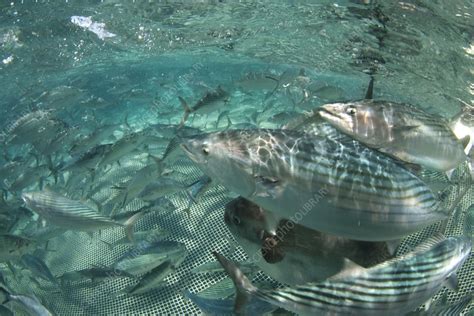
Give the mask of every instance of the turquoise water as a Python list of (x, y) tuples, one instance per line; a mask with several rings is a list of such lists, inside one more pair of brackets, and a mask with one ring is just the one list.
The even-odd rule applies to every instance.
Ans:
[[(221, 87), (228, 96), (207, 113), (191, 113), (184, 126), (207, 132), (236, 128), (280, 128), (294, 118), (323, 104), (343, 100), (358, 100), (364, 97), (371, 75), (375, 77), (374, 98), (412, 104), (448, 119), (474, 100), (474, 3), (470, 1), (239, 1), (0, 1), (0, 126), (3, 153), (1, 175), (6, 209), (20, 207), (22, 192), (37, 190), (48, 186), (72, 199), (84, 201), (105, 215), (138, 210), (146, 204), (137, 196), (123, 205), (123, 188), (141, 168), (152, 164), (148, 154), (162, 159), (177, 131), (164, 129), (181, 123), (184, 113), (180, 97), (192, 107), (207, 93)], [(137, 223), (136, 229), (143, 231), (159, 227), (169, 231), (167, 239), (185, 244), (188, 254), (160, 288), (141, 295), (114, 297), (115, 293), (137, 282), (126, 278), (108, 278), (98, 283), (88, 280), (62, 286), (60, 290), (42, 279), (33, 285), (28, 272), (13, 273), (5, 263), (1, 263), (2, 273), (15, 293), (35, 296), (56, 315), (111, 315), (198, 314), (202, 311), (183, 294), (187, 291), (211, 298), (224, 298), (233, 293), (233, 286), (223, 273), (196, 274), (190, 270), (214, 259), (210, 251), (218, 250), (234, 259), (244, 260), (246, 254), (235, 244), (223, 221), (223, 206), (233, 195), (221, 185), (214, 184), (196, 202), (190, 203), (184, 189), (165, 195), (172, 206), (149, 213)], [(92, 235), (70, 231), (55, 234), (47, 245), (55, 252), (36, 251), (55, 276), (95, 266), (111, 266), (131, 245), (119, 245), (110, 250), (104, 242), (113, 243), (124, 236), (121, 229), (106, 229)], [(71, 149), (77, 144), (82, 153), (100, 144), (113, 144), (124, 136), (145, 131), (148, 138), (107, 165), (65, 170), (60, 169), (78, 157)], [(185, 187), (202, 177), (202, 172), (188, 159), (178, 153), (168, 160), (162, 170)], [(40, 221), (36, 215), (15, 213), (13, 220), (10, 210), (1, 233), (24, 233), (27, 226)], [(449, 304), (472, 292), (472, 254), (460, 274), (460, 292), (448, 294)], [(43, 123), (12, 140), (23, 117), (46, 110), (49, 126)], [(269, 287), (276, 284), (261, 272), (255, 272), (255, 280)], [(474, 193), (471, 187), (460, 208), (465, 211), (472, 203)], [(84, 142), (85, 137), (110, 126), (95, 142)], [(462, 222), (450, 221), (450, 234), (459, 234)], [(410, 239), (414, 244), (427, 234)], [(21, 264), (13, 263), (13, 270), (21, 270)], [(22, 175), (32, 181), (17, 182)], [(34, 249), (44, 249), (46, 244), (40, 243)]]

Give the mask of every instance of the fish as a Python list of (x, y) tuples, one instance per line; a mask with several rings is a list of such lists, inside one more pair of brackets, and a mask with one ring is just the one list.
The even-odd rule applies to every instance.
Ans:
[(206, 175), (203, 176), (196, 181), (188, 186), (187, 191), (187, 192), (189, 199), (188, 205), (185, 211), (190, 213), (190, 209), (193, 204), (194, 203), (198, 203), (203, 194), (208, 191), (209, 188), (212, 184), (212, 179)]
[(108, 279), (125, 278), (135, 278), (135, 276), (124, 271), (115, 268), (105, 267), (93, 267), (80, 270), (66, 272), (57, 277), (61, 280), (61, 285), (69, 284), (77, 282), (81, 282), (87, 280), (91, 280), (92, 283), (100, 282)]
[(161, 161), (159, 159), (155, 159), (155, 163), (150, 164), (134, 172), (131, 179), (125, 183), (112, 187), (115, 189), (120, 190), (121, 193), (119, 197), (122, 201), (121, 206), (122, 207), (126, 205), (139, 195), (139, 194), (146, 186), (148, 184), (161, 175), (162, 169)]
[(98, 145), (93, 147), (87, 151), (73, 158), (66, 163), (60, 167), (60, 171), (68, 171), (82, 169), (91, 169), (96, 168), (98, 164), (101, 160), (106, 152), (110, 151), (112, 144), (104, 144), (102, 145)]
[(127, 252), (115, 261), (112, 268), (127, 272), (133, 275), (138, 275), (146, 273), (168, 260), (177, 265), (183, 261), (187, 255), (187, 250), (185, 244), (174, 241), (164, 241), (152, 242), (144, 241), (146, 242), (139, 243), (131, 250)]
[(58, 284), (58, 282), (49, 269), (45, 262), (39, 258), (33, 255), (29, 254), (26, 254), (21, 257), (21, 261), (25, 267), (26, 267), (34, 274), (41, 278), (50, 282), (54, 284)]
[(81, 99), (85, 97), (85, 91), (72, 86), (60, 85), (48, 91), (43, 92), (35, 101), (35, 103), (41, 103), (45, 105), (49, 109), (59, 110), (63, 110), (72, 105), (78, 103)]
[[(184, 296), (188, 298), (192, 302), (206, 315), (235, 315), (233, 308), (234, 302), (233, 298), (213, 298), (203, 297), (197, 294), (192, 293), (188, 291), (184, 291)], [(245, 309), (242, 311), (242, 315), (268, 315), (277, 309), (275, 306), (259, 299), (253, 298), (245, 305)]]
[(372, 242), (358, 241), (319, 232), (278, 217), (246, 199), (239, 197), (226, 204), (224, 216), (225, 223), (235, 238), (256, 265), (265, 273), (281, 283), (292, 285), (296, 285), (308, 282), (322, 281), (347, 269), (363, 267), (369, 267), (389, 259), (391, 255), (386, 242)]
[(193, 107), (189, 107), (186, 101), (182, 97), (178, 97), (181, 104), (184, 110), (184, 115), (179, 126), (183, 126), (186, 121), (188, 117), (191, 113), (199, 113), (204, 114), (213, 112), (221, 108), (221, 102), (226, 103), (229, 97), (229, 93), (227, 92), (219, 85), (215, 90), (206, 92), (204, 96), (197, 101)]
[(5, 144), (16, 145), (27, 143), (31, 143), (31, 138), (35, 136), (41, 130), (47, 130), (49, 126), (55, 125), (55, 123), (52, 116), (52, 112), (48, 110), (36, 110), (27, 113), (23, 115), (16, 120), (9, 126), (8, 133), (8, 137)]
[(371, 99), (373, 84), (372, 79), (366, 99), (357, 101), (341, 102), (322, 105), (319, 109), (319, 115), (326, 121), (342, 132), (350, 136), (368, 146), (388, 155), (405, 162), (422, 166), (434, 170), (444, 172), (454, 169), (467, 159), (462, 142), (456, 137), (448, 124), (447, 120), (437, 115), (431, 114), (413, 105), (382, 100), (375, 100)]
[(34, 296), (29, 296), (18, 294), (14, 294), (9, 290), (8, 290), (4, 284), (0, 284), (0, 303), (4, 304), (8, 302), (13, 302), (19, 306), (27, 315), (53, 316), (53, 313), (46, 307)]
[(26, 253), (33, 250), (35, 245), (34, 241), (27, 238), (15, 235), (9, 234), (0, 235), (0, 262), (4, 262), (12, 260), (20, 259)]
[(119, 161), (122, 157), (131, 153), (144, 143), (147, 139), (148, 135), (145, 133), (139, 132), (131, 133), (124, 136), (120, 139), (114, 143), (108, 149), (103, 155), (97, 166), (99, 168)]
[(450, 210), (442, 207), (431, 189), (416, 176), (392, 159), (351, 139), (338, 141), (322, 136), (312, 135), (297, 131), (260, 129), (262, 130), (230, 130), (183, 138), (181, 146), (190, 159), (194, 161), (201, 170), (216, 182), (267, 210), (296, 223), (318, 231), (351, 239), (369, 241), (383, 241), (400, 239), (429, 225), (448, 218)]
[(147, 184), (143, 189), (138, 195), (137, 197), (145, 201), (152, 201), (157, 199), (166, 195), (173, 194), (186, 189), (186, 186), (180, 182), (176, 180), (171, 177), (163, 176), (152, 182)]
[(66, 197), (49, 189), (40, 191), (23, 192), (22, 197), (27, 207), (39, 215), (47, 221), (57, 226), (75, 231), (92, 232), (112, 227), (124, 227), (129, 238), (131, 237), (134, 224), (139, 220), (144, 213), (134, 213), (123, 223), (115, 221), (101, 214), (89, 206), (79, 201), (73, 200)]
[(102, 142), (109, 144), (108, 142), (103, 142), (112, 136), (114, 131), (118, 129), (119, 126), (116, 124), (104, 124), (99, 127), (89, 134), (79, 139), (74, 142), (69, 150), (69, 154), (72, 156), (77, 156), (89, 151), (93, 148), (100, 146)]
[(171, 260), (167, 260), (145, 274), (136, 285), (118, 293), (125, 293), (129, 295), (137, 295), (146, 293), (162, 285), (165, 278), (176, 270), (176, 266), (172, 262)]
[(256, 287), (239, 271), (238, 267), (216, 252), (212, 252), (225, 268), (228, 274), (232, 278), (237, 289), (236, 313), (242, 309), (248, 297), (253, 296), (300, 315), (359, 315), (362, 311), (364, 315), (400, 315), (410, 312), (425, 302), (438, 292), (445, 284), (452, 288), (456, 287), (456, 272), (470, 255), (472, 244), (471, 239), (464, 237), (455, 237), (441, 238), (435, 236), (405, 255), (384, 262), (370, 268), (337, 275), (323, 282), (311, 282), (301, 285), (273, 290), (262, 290)]
[(23, 173), (18, 176), (12, 183), (5, 182), (10, 192), (19, 192), (26, 188), (30, 187), (36, 183), (40, 183), (49, 176), (50, 172), (49, 166), (45, 165), (41, 165), (36, 167), (32, 167), (25, 169)]

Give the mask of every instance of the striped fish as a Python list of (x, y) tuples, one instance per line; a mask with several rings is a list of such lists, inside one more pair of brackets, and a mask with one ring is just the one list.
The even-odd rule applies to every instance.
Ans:
[(238, 312), (248, 298), (254, 296), (263, 300), (301, 315), (402, 315), (411, 311), (428, 300), (441, 289), (448, 279), (448, 284), (455, 280), (455, 272), (469, 256), (471, 249), (471, 240), (464, 237), (450, 237), (423, 246), (401, 257), (387, 261), (371, 268), (342, 274), (320, 283), (309, 283), (299, 286), (268, 291), (257, 288), (244, 276), (236, 266), (218, 253), (214, 253), (234, 282), (237, 288), (236, 308)]
[(349, 138), (334, 139), (290, 130), (231, 130), (188, 137), (183, 139), (182, 147), (187, 155), (212, 179), (267, 210), (303, 226), (323, 232), (357, 240), (374, 241), (383, 241), (399, 239), (447, 217), (449, 213), (442, 208), (431, 189), (416, 176), (392, 159)]
[(95, 210), (80, 201), (72, 200), (60, 194), (54, 192), (49, 189), (41, 191), (26, 192), (22, 194), (22, 198), (28, 208), (35, 212), (47, 221), (57, 226), (70, 230), (88, 232), (92, 232), (111, 227), (125, 227), (127, 231), (127, 235), (131, 236), (134, 223), (144, 214), (140, 213), (135, 213), (123, 223), (116, 221), (102, 215)]
[(416, 107), (406, 104), (385, 101), (361, 100), (362, 101), (335, 103), (323, 105), (320, 109), (319, 115), (328, 122), (342, 132), (347, 134), (368, 146), (376, 149), (395, 158), (409, 163), (421, 165), (429, 169), (444, 172), (455, 168), (467, 159), (462, 142), (457, 138), (449, 126), (447, 121), (439, 116), (428, 113)]

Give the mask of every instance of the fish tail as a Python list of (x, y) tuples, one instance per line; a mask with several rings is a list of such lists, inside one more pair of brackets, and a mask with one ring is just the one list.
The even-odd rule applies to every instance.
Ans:
[(125, 229), (127, 238), (132, 242), (134, 241), (133, 234), (134, 226), (139, 219), (143, 217), (146, 213), (146, 211), (142, 211), (135, 214), (129, 218), (127, 220), (124, 224)]
[(125, 116), (124, 121), (124, 125), (126, 126), (127, 130), (131, 131), (132, 130), (128, 120), (128, 112)]
[(184, 110), (184, 114), (180, 124), (180, 127), (182, 127), (186, 121), (189, 116), (189, 115), (192, 111), (190, 107), (189, 107), (187, 103), (182, 97), (178, 97), (181, 104)]
[(216, 252), (212, 252), (232, 280), (236, 288), (236, 295), (234, 309), (235, 312), (238, 313), (242, 312), (245, 305), (249, 300), (251, 294), (258, 292), (258, 290), (233, 262), (230, 261), (220, 254)]

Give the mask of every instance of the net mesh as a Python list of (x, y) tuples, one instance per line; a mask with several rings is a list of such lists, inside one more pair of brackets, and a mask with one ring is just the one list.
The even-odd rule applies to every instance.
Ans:
[[(183, 211), (188, 207), (189, 200), (185, 193), (178, 193), (168, 197), (176, 207), (175, 211), (158, 210), (149, 213), (137, 223), (136, 230), (146, 230), (159, 227), (170, 231), (169, 239), (184, 243), (188, 251), (187, 257), (174, 273), (168, 276), (164, 286), (142, 295), (130, 296), (113, 296), (118, 292), (136, 282), (126, 278), (108, 278), (99, 283), (88, 280), (64, 285), (60, 292), (46, 282), (38, 281), (38, 286), (33, 286), (26, 280), (19, 280), (17, 286), (25, 291), (31, 291), (59, 315), (124, 315), (197, 314), (201, 313), (198, 307), (184, 297), (183, 291), (210, 293), (215, 297), (223, 293), (230, 293), (232, 285), (224, 275), (198, 274), (190, 272), (193, 268), (214, 260), (211, 251), (217, 251), (236, 260), (246, 260), (246, 255), (241, 249), (233, 250), (229, 240), (234, 239), (223, 222), (224, 205), (230, 199), (225, 188), (221, 186), (213, 186), (198, 201), (191, 206), (189, 214)], [(48, 253), (46, 260), (54, 275), (60, 275), (65, 272), (89, 268), (98, 265), (110, 265), (130, 247), (120, 244), (110, 251), (104, 241), (111, 243), (123, 237), (125, 233), (120, 229), (110, 229), (94, 234), (92, 238), (86, 234), (69, 232), (52, 240), (49, 248), (56, 251)], [(445, 288), (434, 297), (435, 302), (448, 290), (448, 302), (453, 303), (471, 292), (474, 276), (472, 272), (474, 261), (472, 255), (458, 272), (459, 284), (459, 291), (455, 292)], [(463, 225), (466, 209), (473, 203), (474, 189), (470, 188), (457, 209), (456, 220), (450, 219), (447, 228), (447, 235), (459, 235), (463, 233)], [(192, 183), (203, 174), (187, 159), (178, 159), (170, 168), (187, 175), (187, 182)], [(125, 177), (131, 172), (144, 166), (142, 159), (131, 159), (115, 172), (108, 172), (111, 183), (121, 180), (119, 174)], [(399, 250), (400, 254), (438, 230), (439, 223), (405, 239)], [(110, 199), (115, 193), (113, 189), (107, 189), (99, 192), (95, 197), (100, 201)], [(263, 273), (259, 273), (253, 281), (265, 281), (269, 279)], [(127, 206), (128, 211), (143, 206), (135, 201)], [(456, 191), (450, 195), (450, 202), (454, 201)], [(472, 303), (468, 309), (473, 309)]]

